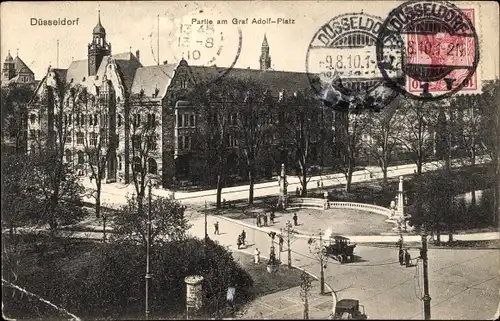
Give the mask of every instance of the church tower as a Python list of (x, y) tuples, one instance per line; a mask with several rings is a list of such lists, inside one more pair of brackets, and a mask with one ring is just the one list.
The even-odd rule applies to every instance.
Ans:
[(2, 81), (7, 81), (15, 76), (16, 72), (15, 69), (15, 64), (14, 60), (10, 54), (10, 49), (3, 65), (2, 74)]
[(92, 42), (88, 44), (88, 75), (92, 76), (96, 75), (98, 69), (103, 59), (103, 57), (111, 54), (111, 44), (106, 42), (106, 33), (105, 29), (102, 25), (100, 19), (100, 10), (98, 13), (98, 21), (97, 25), (93, 28), (93, 38)]
[(266, 34), (265, 34), (261, 48), (260, 65), (260, 69), (262, 70), (266, 70), (270, 69), (271, 65), (271, 58), (269, 54), (269, 46), (267, 40)]

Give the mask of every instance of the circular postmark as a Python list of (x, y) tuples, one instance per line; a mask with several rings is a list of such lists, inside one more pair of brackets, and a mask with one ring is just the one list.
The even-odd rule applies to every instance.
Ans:
[[(327, 106), (341, 111), (371, 109), (380, 110), (399, 94), (391, 89), (378, 68), (376, 50), (377, 37), (384, 21), (379, 17), (363, 13), (347, 13), (333, 18), (321, 27), (315, 34), (308, 47), (306, 58), (306, 70), (310, 84), (314, 91)], [(394, 82), (398, 83), (404, 80), (400, 67), (398, 67), (403, 59), (403, 43), (396, 34), (386, 39), (387, 45), (384, 49), (383, 59), (390, 65), (394, 66), (392, 71), (387, 71), (387, 76)]]
[(194, 66), (212, 67), (210, 81), (216, 81), (228, 73), (235, 65), (240, 55), (242, 46), (242, 32), (239, 27), (231, 25), (231, 16), (226, 12), (222, 12), (214, 8), (206, 8), (193, 11), (176, 20), (176, 26), (175, 41), (171, 45), (177, 60), (179, 58), (188, 62), (189, 65)]
[[(445, 1), (418, 1), (407, 1), (391, 11), (381, 27), (378, 36), (376, 49), (379, 68), (384, 78), (394, 90), (418, 100), (435, 100), (448, 97), (462, 89), (470, 83), (479, 61), (479, 44), (478, 37), (473, 24), (467, 14), (462, 10), (453, 4)], [(394, 82), (390, 77), (389, 68), (381, 62), (386, 46), (385, 39), (396, 36), (404, 41), (404, 58), (400, 67), (402, 73), (406, 75), (406, 81), (401, 83)]]

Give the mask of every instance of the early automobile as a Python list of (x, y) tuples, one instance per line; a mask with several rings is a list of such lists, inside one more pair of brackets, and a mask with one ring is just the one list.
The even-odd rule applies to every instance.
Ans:
[(335, 313), (333, 316), (333, 320), (367, 320), (367, 316), (362, 305), (359, 305), (359, 300), (351, 299), (343, 299), (338, 301), (335, 308)]
[(350, 239), (342, 236), (335, 236), (330, 236), (329, 244), (325, 245), (325, 250), (327, 255), (335, 259), (340, 263), (348, 262), (352, 262), (354, 258), (354, 249), (356, 246), (355, 242), (351, 244)]

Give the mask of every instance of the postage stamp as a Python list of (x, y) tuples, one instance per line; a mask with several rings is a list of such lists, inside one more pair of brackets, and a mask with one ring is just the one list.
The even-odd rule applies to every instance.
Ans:
[[(386, 85), (386, 81), (377, 66), (376, 51), (376, 41), (383, 23), (382, 18), (364, 13), (348, 13), (335, 17), (322, 26), (315, 34), (308, 47), (306, 58), (306, 69), (310, 84), (326, 105), (338, 110), (353, 109), (357, 110), (366, 109), (379, 109), (384, 107), (398, 94)], [(384, 47), (383, 58), (387, 65), (386, 74), (395, 84), (404, 81), (401, 65), (404, 51), (402, 46), (403, 42), (397, 34), (392, 34), (385, 40), (390, 44)]]
[(385, 44), (383, 39), (393, 34), (400, 35), (404, 42), (405, 54), (401, 65), (402, 71), (406, 76), (404, 84), (398, 84), (392, 81), (384, 64), (379, 63), (380, 71), (393, 89), (417, 99), (441, 99), (449, 96), (465, 88), (471, 90), (477, 89), (477, 76), (475, 72), (479, 61), (479, 42), (473, 21), (473, 10), (462, 10), (452, 3), (437, 1), (409, 1), (392, 10), (382, 25), (377, 42), (377, 57), (379, 62), (383, 60)]

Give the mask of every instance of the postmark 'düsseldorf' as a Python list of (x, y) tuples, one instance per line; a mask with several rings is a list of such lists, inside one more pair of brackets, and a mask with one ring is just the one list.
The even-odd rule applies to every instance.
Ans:
[(449, 96), (465, 87), (474, 88), (477, 84), (476, 68), (479, 62), (479, 40), (473, 24), (469, 16), (473, 18), (473, 10), (467, 10), (468, 14), (450, 2), (429, 1), (409, 1), (392, 10), (380, 29), (377, 41), (377, 58), (380, 62), (386, 54), (387, 45), (384, 40), (394, 35), (399, 36), (403, 39), (406, 54), (401, 66), (403, 73), (407, 75), (407, 83), (397, 83), (391, 78), (392, 70), (380, 63), (380, 70), (385, 80), (397, 91), (417, 99), (441, 99)]
[[(398, 94), (386, 85), (385, 80), (378, 67), (376, 51), (376, 44), (383, 22), (381, 18), (364, 13), (348, 13), (335, 17), (322, 26), (315, 34), (309, 45), (306, 57), (306, 69), (310, 84), (326, 105), (338, 110), (380, 109), (387, 105)], [(387, 78), (393, 83), (400, 84), (404, 79), (402, 72), (401, 64), (404, 55), (403, 42), (397, 34), (390, 34), (384, 41), (383, 53), (381, 59), (384, 64)]]

